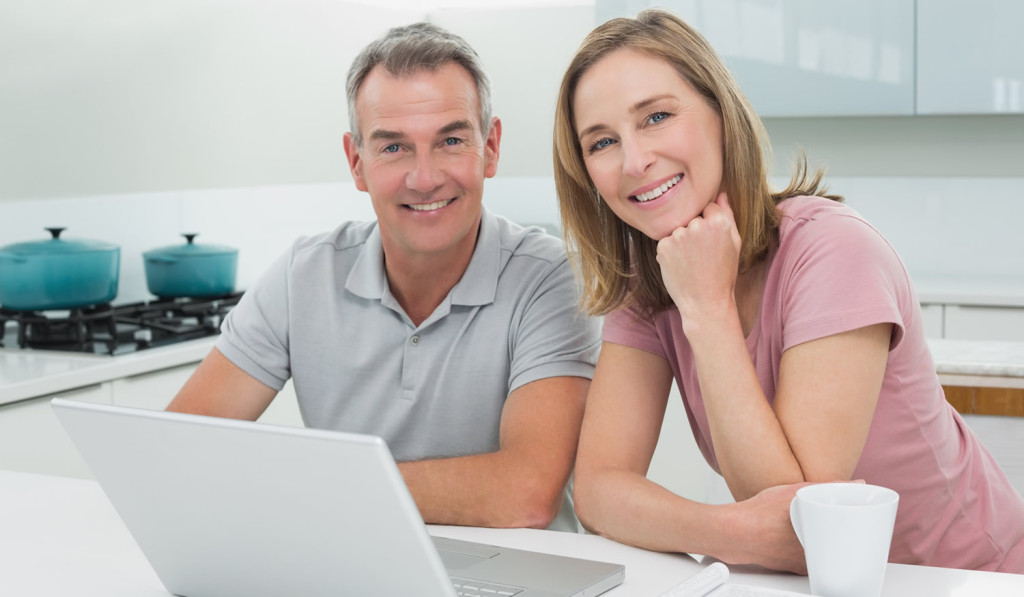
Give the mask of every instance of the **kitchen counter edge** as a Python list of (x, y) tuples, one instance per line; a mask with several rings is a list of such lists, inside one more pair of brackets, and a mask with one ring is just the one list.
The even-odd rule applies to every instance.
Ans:
[(9, 367), (17, 366), (17, 360), (32, 359), (54, 362), (71, 362), (75, 365), (55, 373), (11, 381), (4, 379), (0, 374), (0, 405), (57, 394), (110, 381), (158, 371), (192, 363), (198, 364), (216, 343), (217, 337), (213, 336), (162, 347), (148, 349), (128, 354), (114, 356), (73, 353), (45, 353), (38, 351), (25, 351), (14, 349), (0, 349), (0, 366)]

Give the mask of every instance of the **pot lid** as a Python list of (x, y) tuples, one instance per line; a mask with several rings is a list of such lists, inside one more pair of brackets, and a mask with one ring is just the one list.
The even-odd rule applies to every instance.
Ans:
[(119, 251), (120, 247), (114, 244), (95, 240), (68, 240), (60, 238), (60, 235), (66, 228), (46, 228), (51, 234), (53, 238), (46, 240), (21, 242), (1, 247), (0, 251), (20, 255), (59, 255)]
[(194, 239), (199, 233), (185, 233), (181, 235), (186, 238), (186, 243), (153, 249), (144, 253), (144, 257), (160, 256), (169, 257), (192, 257), (233, 255), (238, 253), (238, 249), (224, 245), (208, 244), (195, 244)]

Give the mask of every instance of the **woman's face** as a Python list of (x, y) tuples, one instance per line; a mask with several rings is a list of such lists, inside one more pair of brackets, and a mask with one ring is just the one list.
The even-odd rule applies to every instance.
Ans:
[(722, 185), (722, 123), (717, 114), (688, 82), (666, 61), (625, 47), (606, 55), (582, 75), (576, 87), (573, 109), (585, 166), (598, 191), (611, 210), (621, 219), (654, 240), (660, 240), (679, 227), (685, 226), (716, 198)]

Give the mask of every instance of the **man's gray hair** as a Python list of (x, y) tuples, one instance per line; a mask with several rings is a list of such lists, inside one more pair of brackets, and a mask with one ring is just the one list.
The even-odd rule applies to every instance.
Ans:
[(350, 130), (357, 146), (363, 145), (355, 107), (357, 94), (363, 83), (372, 70), (379, 65), (393, 77), (404, 77), (423, 70), (434, 72), (449, 63), (455, 63), (465, 68), (475, 82), (479, 104), (481, 130), (484, 137), (489, 133), (491, 121), (491, 105), (489, 80), (484, 72), (478, 55), (464, 39), (434, 24), (422, 22), (406, 26), (392, 28), (384, 35), (371, 43), (357, 56), (349, 70), (346, 87)]

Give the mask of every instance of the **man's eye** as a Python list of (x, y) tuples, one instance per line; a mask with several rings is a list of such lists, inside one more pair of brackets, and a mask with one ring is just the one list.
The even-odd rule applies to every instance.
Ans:
[(449, 137), (444, 140), (444, 144), (448, 146), (454, 146), (459, 144), (462, 142), (461, 139), (454, 137)]
[(400, 148), (401, 147), (397, 144), (392, 144), (383, 148), (383, 152), (386, 153), (393, 153), (397, 152)]

